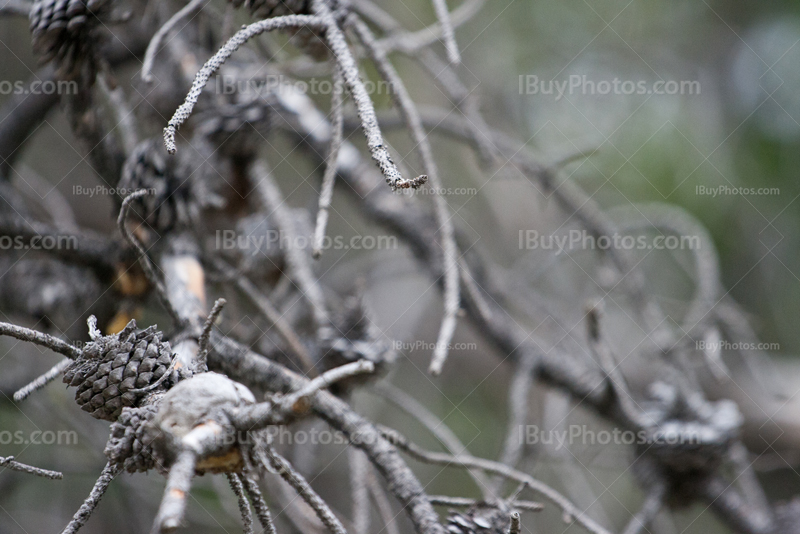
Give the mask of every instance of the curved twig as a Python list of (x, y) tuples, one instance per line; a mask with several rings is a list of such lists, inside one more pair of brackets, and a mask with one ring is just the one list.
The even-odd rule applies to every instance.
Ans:
[(196, 75), (192, 86), (183, 103), (175, 112), (164, 130), (164, 140), (167, 151), (171, 154), (176, 153), (175, 137), (176, 131), (189, 117), (202, 91), (209, 79), (236, 50), (253, 37), (269, 31), (291, 28), (306, 27), (322, 28), (322, 22), (319, 17), (303, 15), (289, 15), (281, 17), (270, 18), (248, 25), (231, 37), (219, 51), (207, 61)]
[(413, 139), (420, 154), (425, 171), (437, 193), (434, 198), (437, 221), (443, 255), (444, 297), (444, 314), (429, 370), (432, 375), (440, 374), (447, 358), (457, 323), (457, 315), (460, 303), (460, 281), (458, 263), (458, 250), (455, 240), (453, 226), (447, 203), (442, 194), (443, 189), (431, 148), (418, 111), (399, 75), (387, 58), (386, 52), (376, 41), (372, 33), (364, 22), (353, 14), (349, 20), (382, 76), (392, 87), (394, 100), (410, 130)]
[(150, 84), (153, 80), (151, 73), (155, 57), (159, 50), (159, 46), (164, 37), (182, 20), (186, 17), (201, 9), (204, 3), (210, 2), (210, 0), (192, 0), (172, 16), (153, 36), (146, 50), (142, 65), (141, 74), (142, 79)]

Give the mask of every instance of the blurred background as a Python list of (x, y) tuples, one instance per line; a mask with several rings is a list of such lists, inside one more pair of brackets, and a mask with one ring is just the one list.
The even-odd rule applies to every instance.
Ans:
[[(709, 230), (720, 259), (721, 287), (743, 307), (763, 346), (746, 362), (740, 358), (727, 363), (743, 379), (709, 386), (710, 396), (737, 399), (746, 415), (746, 443), (761, 456), (760, 476), (771, 499), (784, 499), (800, 492), (800, 477), (795, 469), (800, 449), (800, 406), (794, 398), (800, 386), (798, 307), (800, 300), (800, 66), (800, 2), (673, 1), (492, 0), (456, 33), (464, 59), (458, 73), (475, 94), (490, 125), (516, 137), (543, 163), (568, 159), (558, 180), (572, 180), (607, 210), (658, 201), (683, 207)], [(347, 292), (358, 279), (383, 332), (407, 345), (399, 364), (386, 379), (410, 393), (453, 430), (473, 454), (497, 458), (506, 432), (506, 398), (512, 367), (484, 343), (468, 322), (461, 322), (455, 341), (468, 348), (453, 351), (443, 377), (433, 380), (425, 372), (431, 349), (409, 349), (419, 341), (434, 343), (441, 309), (440, 295), (404, 247), (393, 251), (332, 251), (324, 256), (319, 272), (329, 285)], [(580, 226), (562, 213), (539, 184), (530, 182), (511, 166), (482, 171), (476, 158), (460, 145), (437, 136), (434, 146), (445, 185), (456, 190), (447, 198), (457, 223), (492, 257), (512, 288), (536, 310), (520, 309), (520, 323), (555, 343), (579, 330), (585, 300), (598, 293), (596, 251), (520, 250), (520, 232), (565, 233)], [(105, 462), (102, 452), (108, 424), (85, 417), (59, 383), (18, 405), (10, 401), (13, 392), (56, 362), (46, 351), (3, 338), (0, 342), (0, 456), (14, 455), (27, 463), (65, 472), (64, 481), (52, 482), (0, 471), (0, 533), (58, 532), (78, 508)], [(629, 446), (527, 444), (523, 468), (557, 487), (604, 525), (622, 528), (643, 499), (628, 469), (633, 454)], [(71, 134), (62, 112), (55, 110), (26, 145), (14, 179), (25, 195), (23, 176), (39, 175), (54, 185), (73, 206), (78, 224), (111, 234), (115, 215), (111, 199), (73, 195), (74, 186), (98, 183)], [(112, 487), (85, 532), (146, 533), (162, 494), (162, 476), (122, 476)], [(235, 500), (221, 477), (207, 477), (196, 485), (189, 515), (193, 532), (235, 532), (240, 529)], [(684, 251), (640, 254), (649, 285), (666, 309), (682, 309), (693, 287), (691, 274), (680, 274), (690, 255)], [(0, 20), (0, 79), (27, 80), (38, 67), (31, 51), (26, 19), (4, 18)], [(529, 423), (548, 428), (603, 424), (558, 393), (535, 386)], [(303, 460), (321, 493), (336, 505), (347, 470), (342, 447), (328, 446)], [(436, 440), (378, 395), (367, 390), (354, 395), (355, 409), (432, 447)], [(670, 533), (728, 532), (700, 506), (660, 514), (651, 532)], [(288, 187), (313, 169), (297, 154), (272, 165), (292, 206), (311, 207), (316, 197), (311, 186)], [(446, 105), (448, 100), (419, 67), (400, 55), (395, 62), (419, 104)], [(467, 475), (412, 464), (432, 493), (478, 495)], [(376, 1), (410, 29), (422, 28), (436, 19), (429, 0)], [(337, 195), (330, 232), (372, 232), (347, 197)], [(2, 438), (20, 430), (25, 438), (36, 430), (76, 432), (77, 442), (66, 445), (20, 443)], [(530, 532), (581, 531), (564, 525), (554, 509), (525, 519)], [(404, 165), (413, 170), (416, 162), (402, 133), (389, 136)], [(137, 69), (131, 69), (122, 85), (135, 97)], [(144, 323), (166, 319), (145, 314)], [(611, 323), (625, 318), (610, 311)], [(388, 98), (375, 100), (388, 109)], [(760, 376), (752, 377), (753, 360)], [(224, 11), (224, 1), (211, 4)]]

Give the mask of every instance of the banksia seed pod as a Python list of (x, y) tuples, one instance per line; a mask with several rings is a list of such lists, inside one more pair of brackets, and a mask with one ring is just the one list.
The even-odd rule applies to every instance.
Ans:
[(155, 468), (157, 464), (152, 446), (153, 438), (147, 432), (147, 423), (153, 419), (159, 408), (155, 403), (138, 408), (123, 408), (118, 420), (111, 425), (110, 436), (104, 452), (106, 456), (112, 464), (119, 465), (129, 473), (142, 472)]
[(115, 421), (125, 407), (134, 407), (147, 395), (160, 388), (166, 389), (178, 378), (177, 374), (165, 377), (167, 373), (171, 373), (172, 355), (169, 343), (161, 341), (161, 334), (153, 326), (141, 331), (137, 331), (135, 320), (131, 320), (119, 334), (107, 336), (94, 335), (94, 339), (85, 346), (80, 357), (66, 370), (63, 381), (70, 386), (77, 387), (76, 400), (83, 410), (89, 412), (94, 418)]
[(446, 528), (448, 533), (455, 534), (507, 534), (510, 526), (510, 513), (498, 507), (486, 506), (474, 506), (463, 512), (451, 512), (448, 517)]
[(108, 13), (110, 2), (106, 0), (36, 0), (33, 4), (29, 17), (34, 52), (45, 62), (55, 59), (68, 74), (74, 72), (85, 56), (89, 55), (93, 39), (93, 30), (100, 25), (100, 18)]

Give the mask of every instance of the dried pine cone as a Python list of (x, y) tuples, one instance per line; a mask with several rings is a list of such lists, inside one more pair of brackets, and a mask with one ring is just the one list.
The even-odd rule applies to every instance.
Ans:
[(37, 0), (33, 4), (29, 18), (34, 52), (40, 56), (44, 62), (56, 59), (66, 73), (73, 73), (85, 58), (90, 56), (94, 37), (93, 32), (100, 24), (101, 19), (109, 12), (110, 1), (105, 0)]
[(311, 0), (229, 0), (237, 8), (243, 5), (248, 8), (253, 16), (260, 18), (264, 18), (288, 15), (291, 14), (309, 14)]
[[(95, 331), (93, 340), (84, 347), (81, 356), (66, 370), (63, 381), (73, 387), (77, 387), (76, 400), (83, 410), (89, 412), (95, 418), (115, 421), (125, 407), (134, 407), (147, 395), (159, 389), (165, 389), (180, 377), (171, 369), (172, 355), (169, 343), (161, 341), (161, 334), (153, 326), (141, 331), (137, 331), (135, 320), (131, 320), (123, 330), (115, 335), (101, 336)], [(171, 376), (161, 379), (168, 371)]]
[(158, 410), (157, 405), (151, 404), (138, 408), (124, 408), (117, 421), (111, 425), (110, 437), (104, 452), (111, 463), (119, 465), (130, 473), (147, 471), (156, 467), (157, 463), (155, 459), (152, 444), (153, 438), (146, 433), (146, 424), (152, 420)]
[(502, 510), (503, 507), (489, 506), (474, 506), (463, 512), (451, 512), (448, 517), (446, 527), (448, 532), (452, 534), (507, 534), (510, 526), (510, 514), (508, 510)]
[(218, 148), (226, 155), (230, 156), (249, 155), (255, 152), (271, 128), (275, 117), (272, 94), (259, 94), (237, 93), (237, 101), (228, 103), (220, 103), (202, 115), (202, 121), (198, 129), (198, 133), (208, 138), (214, 148)]
[[(356, 295), (346, 298), (340, 311), (334, 316), (333, 325), (320, 335), (322, 350), (321, 366), (326, 370), (362, 359), (368, 359), (374, 363), (379, 374), (389, 365), (396, 360), (397, 354), (390, 341), (385, 338), (368, 316), (368, 312), (361, 296)], [(356, 383), (366, 378), (360, 377), (352, 377), (338, 385)]]
[(166, 158), (161, 139), (149, 139), (139, 144), (125, 162), (119, 186), (124, 195), (143, 189), (147, 190), (148, 194), (136, 199), (131, 206), (133, 211), (153, 229), (162, 233), (173, 229), (176, 225), (189, 226), (198, 219), (199, 210), (202, 205), (195, 190), (195, 179), (190, 170), (182, 166), (182, 161), (175, 158)]

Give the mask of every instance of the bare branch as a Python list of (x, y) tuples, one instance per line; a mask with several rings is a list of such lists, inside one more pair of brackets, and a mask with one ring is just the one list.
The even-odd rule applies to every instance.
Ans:
[(202, 91), (209, 79), (236, 50), (253, 37), (269, 31), (302, 27), (321, 27), (322, 22), (318, 17), (302, 15), (288, 15), (283, 17), (268, 18), (245, 27), (228, 40), (225, 44), (212, 58), (208, 60), (197, 74), (192, 86), (183, 103), (175, 112), (164, 131), (164, 138), (167, 151), (171, 154), (176, 153), (175, 136), (176, 130), (188, 119)]
[(72, 359), (68, 358), (65, 358), (45, 373), (21, 389), (14, 393), (13, 397), (15, 402), (20, 402), (24, 400), (33, 393), (43, 388), (51, 382), (58, 378), (64, 371), (68, 367), (72, 364)]
[(216, 300), (212, 309), (207, 318), (198, 341), (198, 353), (196, 361), (199, 369), (207, 369), (206, 360), (208, 352), (209, 337), (214, 325), (227, 302), (224, 298), (221, 298)]
[(245, 491), (241, 480), (238, 475), (231, 473), (226, 473), (226, 477), (234, 493), (237, 497), (239, 509), (242, 517), (245, 534), (253, 534), (253, 518), (249, 503), (245, 495)]
[(276, 534), (276, 530), (272, 518), (270, 511), (262, 495), (257, 483), (249, 478), (244, 474), (238, 475), (244, 486), (245, 490), (249, 496), (263, 529), (265, 534)]
[(561, 508), (567, 515), (593, 534), (611, 534), (608, 530), (598, 524), (557, 491), (531, 476), (495, 461), (463, 455), (455, 456), (448, 454), (427, 451), (410, 442), (396, 431), (389, 429), (382, 429), (382, 433), (396, 445), (417, 459), (424, 462), (443, 465), (463, 467), (473, 467), (520, 482), (524, 482), (532, 489), (540, 493), (546, 498)]
[(271, 447), (267, 447), (266, 454), (273, 469), (279, 473), (311, 507), (326, 527), (334, 534), (346, 534), (344, 527), (325, 502), (319, 496), (305, 479), (305, 478), (294, 470), (287, 460), (274, 451)]
[(153, 36), (148, 46), (142, 63), (141, 76), (144, 81), (150, 83), (154, 80), (151, 73), (155, 57), (159, 50), (159, 46), (164, 38), (180, 21), (198, 11), (210, 0), (192, 0), (172, 16)]
[(156, 272), (154, 267), (144, 248), (133, 233), (127, 228), (126, 221), (130, 205), (133, 201), (148, 194), (148, 190), (139, 190), (130, 194), (123, 200), (117, 221), (117, 224), (123, 237), (134, 246), (138, 254), (140, 264), (145, 274), (155, 289), (162, 303), (170, 315), (177, 325), (183, 324), (183, 320), (173, 306), (168, 296), (166, 288), (162, 279)]
[(338, 64), (334, 67), (332, 101), (331, 107), (333, 117), (331, 142), (322, 182), (314, 238), (313, 256), (317, 259), (321, 256), (330, 207), (333, 195), (334, 185), (337, 170), (339, 153), (342, 144), (344, 119), (343, 104), (344, 94), (343, 79), (341, 69)]
[(453, 64), (458, 64), (462, 61), (455, 38), (454, 30), (447, 5), (446, 0), (433, 0), (433, 4), (438, 18), (449, 61)]
[(363, 83), (360, 78), (356, 62), (346, 43), (345, 38), (325, 0), (312, 0), (312, 10), (324, 22), (328, 44), (340, 66), (344, 80), (355, 103), (373, 160), (378, 164), (387, 182), (393, 189), (405, 181), (393, 161), (383, 139), (372, 102)]
[(623, 532), (623, 534), (638, 534), (643, 530), (647, 529), (650, 524), (664, 505), (664, 499), (666, 492), (666, 485), (660, 482), (648, 493), (644, 503), (637, 514), (633, 516)]
[(449, 348), (457, 325), (457, 315), (460, 303), (460, 282), (458, 264), (458, 250), (455, 242), (454, 231), (447, 203), (442, 194), (443, 188), (429, 141), (423, 127), (422, 121), (416, 107), (400, 77), (386, 56), (386, 52), (377, 42), (366, 24), (355, 16), (351, 16), (349, 20), (383, 78), (391, 85), (393, 98), (409, 128), (413, 139), (420, 154), (425, 171), (437, 193), (434, 198), (437, 220), (443, 254), (444, 292), (444, 305), (445, 311), (429, 369), (430, 373), (436, 375), (440, 374), (449, 352)]
[(54, 480), (58, 480), (63, 478), (63, 474), (59, 472), (43, 469), (31, 466), (15, 461), (14, 456), (7, 457), (0, 457), (0, 467), (12, 470), (35, 475)]
[(74, 516), (72, 520), (65, 528), (61, 534), (75, 534), (86, 522), (92, 514), (102, 498), (111, 482), (122, 470), (121, 466), (108, 463), (103, 470), (89, 495)]
[(73, 360), (78, 358), (81, 353), (80, 349), (68, 343), (47, 334), (23, 327), (18, 326), (8, 323), (0, 322), (0, 334), (36, 344), (48, 348)]

